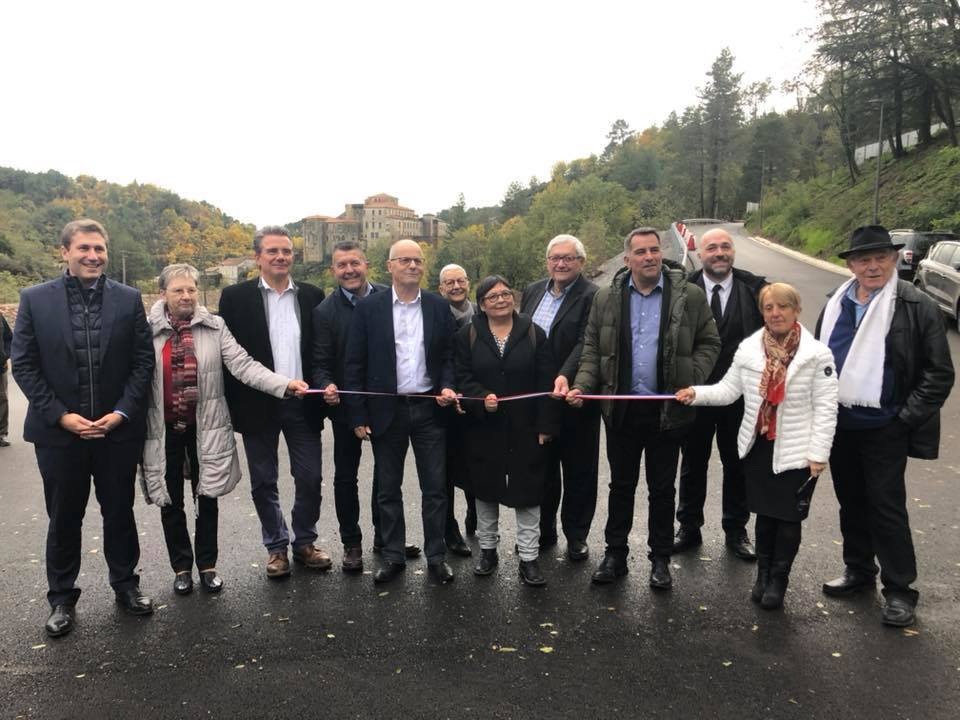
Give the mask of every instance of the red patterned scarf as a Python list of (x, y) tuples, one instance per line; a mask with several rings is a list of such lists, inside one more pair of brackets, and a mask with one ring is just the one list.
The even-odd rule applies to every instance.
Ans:
[(787, 369), (797, 351), (800, 339), (800, 325), (796, 322), (781, 340), (775, 339), (765, 328), (762, 335), (762, 342), (766, 358), (766, 363), (760, 382), (759, 391), (763, 400), (758, 415), (756, 432), (770, 440), (776, 439), (776, 418), (777, 408), (784, 398)]
[(174, 416), (173, 431), (184, 432), (188, 426), (195, 423), (197, 402), (199, 393), (198, 382), (197, 362), (190, 323), (192, 318), (182, 319), (169, 318), (174, 332), (170, 340), (171, 346), (170, 358), (172, 381), (172, 393)]

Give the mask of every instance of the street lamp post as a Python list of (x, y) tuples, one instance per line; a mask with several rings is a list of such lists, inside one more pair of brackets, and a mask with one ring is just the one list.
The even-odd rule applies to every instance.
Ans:
[(762, 236), (763, 228), (763, 202), (765, 171), (765, 150), (761, 148), (761, 170), (760, 183), (759, 206), (759, 232)]
[(875, 225), (879, 223), (879, 199), (880, 179), (883, 139), (883, 116), (884, 104), (882, 100), (879, 103), (880, 107), (879, 114), (878, 147), (876, 175), (875, 176), (874, 200), (873, 221)]

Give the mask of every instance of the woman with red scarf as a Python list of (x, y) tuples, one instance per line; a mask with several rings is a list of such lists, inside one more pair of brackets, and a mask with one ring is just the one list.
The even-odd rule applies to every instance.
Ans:
[[(147, 316), (153, 333), (156, 361), (151, 400), (147, 412), (147, 431), (143, 454), (141, 481), (147, 502), (160, 505), (162, 524), (170, 561), (175, 574), (173, 591), (185, 596), (193, 589), (192, 566), (196, 562), (202, 588), (211, 594), (222, 590), (223, 582), (216, 569), (218, 509), (217, 498), (233, 490), (241, 476), (235, 438), (224, 393), (223, 366), (240, 382), (277, 397), (305, 392), (307, 383), (278, 375), (249, 356), (226, 327), (224, 321), (197, 303), (198, 271), (190, 265), (178, 264), (163, 268), (159, 281), (161, 296)], [(189, 468), (196, 519), (195, 550), (191, 545), (184, 507), (185, 466)]]
[(825, 469), (834, 436), (837, 413), (837, 378), (832, 352), (796, 321), (801, 311), (800, 295), (790, 284), (772, 283), (761, 291), (759, 302), (766, 326), (741, 342), (728, 373), (715, 385), (686, 388), (675, 393), (677, 400), (689, 405), (727, 405), (744, 396), (744, 414), (738, 437), (739, 456), (744, 459), (749, 510), (757, 514), (755, 528), (758, 574), (750, 598), (767, 610), (782, 607), (790, 572), (801, 541), (801, 521), (806, 518), (817, 476)]

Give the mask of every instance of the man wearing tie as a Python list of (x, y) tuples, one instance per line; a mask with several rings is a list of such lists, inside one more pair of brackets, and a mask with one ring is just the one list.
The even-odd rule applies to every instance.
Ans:
[[(738, 454), (737, 438), (744, 409), (742, 398), (729, 406), (696, 408), (696, 419), (683, 445), (677, 516), (680, 525), (672, 550), (677, 553), (702, 545), (701, 527), (704, 523), (703, 511), (706, 495), (708, 466), (715, 435), (723, 469), (722, 502), (722, 522), (727, 548), (736, 556), (749, 562), (757, 559), (746, 530), (750, 514), (747, 508), (744, 470)], [(720, 356), (705, 384), (715, 384), (725, 375), (741, 342), (763, 326), (763, 319), (758, 303), (759, 291), (767, 284), (764, 278), (734, 267), (735, 251), (733, 239), (725, 229), (715, 228), (704, 233), (699, 242), (698, 254), (703, 268), (690, 275), (689, 281), (705, 290), (721, 339)]]
[[(372, 440), (378, 475), (381, 531), (384, 542), (384, 564), (373, 577), (376, 583), (390, 582), (405, 570), (405, 528), (401, 486), (408, 443), (413, 445), (422, 495), (422, 518), (429, 574), (436, 582), (447, 583), (454, 579), (453, 571), (445, 561), (444, 537), (447, 506), (445, 471), (445, 432), (437, 405), (444, 407), (458, 403), (453, 387), (452, 344), (455, 323), (444, 298), (420, 290), (425, 263), (420, 246), (412, 240), (400, 240), (391, 247), (387, 267), (392, 277), (392, 289), (375, 294), (357, 306), (349, 335), (346, 353), (344, 389), (388, 394), (384, 396), (345, 396), (348, 419), (358, 438)], [(411, 394), (433, 396), (424, 398), (403, 396)]]

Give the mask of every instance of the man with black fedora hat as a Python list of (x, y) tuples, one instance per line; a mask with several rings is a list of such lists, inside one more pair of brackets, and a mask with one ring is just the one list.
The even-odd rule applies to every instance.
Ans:
[(843, 576), (822, 585), (825, 595), (845, 596), (874, 588), (878, 567), (886, 601), (881, 617), (883, 624), (901, 627), (914, 623), (918, 592), (910, 587), (916, 579), (916, 562), (906, 506), (904, 477), (907, 458), (936, 459), (939, 448), (940, 425), (939, 412), (954, 383), (954, 371), (942, 317), (934, 302), (895, 274), (898, 248), (883, 226), (871, 225), (854, 229), (847, 249), (839, 254), (854, 275), (830, 297), (817, 323), (817, 337), (827, 343), (834, 355), (839, 379), (839, 406), (837, 429), (829, 462), (839, 504), (845, 568)]

